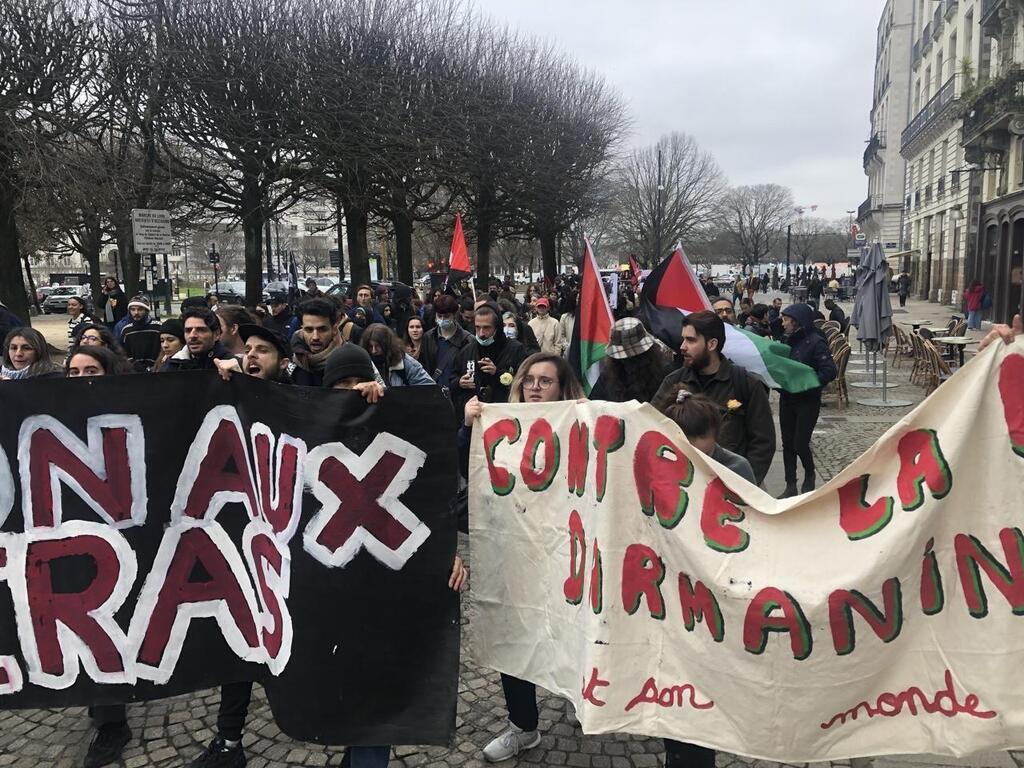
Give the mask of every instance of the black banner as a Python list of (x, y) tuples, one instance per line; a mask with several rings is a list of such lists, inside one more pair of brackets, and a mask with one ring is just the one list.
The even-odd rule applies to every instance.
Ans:
[(456, 550), (456, 522), (449, 508), (457, 478), (451, 408), (436, 386), (389, 390), (377, 406), (368, 406), (357, 393), (277, 385), (238, 375), (227, 384), (213, 374), (186, 373), (0, 383), (0, 708), (58, 707), (159, 698), (244, 679), (263, 683), (280, 728), (295, 739), (332, 744), (446, 744), (453, 733), (459, 657), (459, 597), (446, 586)]

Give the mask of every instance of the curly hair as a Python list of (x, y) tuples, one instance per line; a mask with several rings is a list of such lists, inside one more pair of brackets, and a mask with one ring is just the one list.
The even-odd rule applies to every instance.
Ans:
[(607, 400), (618, 402), (633, 400), (643, 403), (651, 401), (664, 379), (667, 372), (664, 358), (660, 348), (656, 345), (641, 354), (627, 359), (617, 359), (607, 356), (601, 359), (601, 383)]
[(371, 352), (371, 345), (376, 344), (380, 347), (386, 358), (388, 367), (397, 365), (404, 358), (405, 350), (402, 340), (386, 325), (379, 323), (373, 323), (364, 330), (359, 343), (367, 352)]

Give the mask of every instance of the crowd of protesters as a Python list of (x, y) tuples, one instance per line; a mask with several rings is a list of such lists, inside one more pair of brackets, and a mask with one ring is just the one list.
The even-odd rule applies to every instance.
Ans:
[[(44, 337), (31, 327), (13, 327), (5, 336), (0, 378), (7, 380), (54, 376), (142, 375), (197, 370), (215, 371), (224, 378), (243, 374), (279, 384), (352, 390), (373, 404), (397, 386), (439, 386), (451, 401), (463, 474), (468, 475), (469, 434), (483, 403), (530, 403), (583, 399), (585, 390), (566, 360), (577, 312), (578, 281), (564, 276), (548, 290), (529, 285), (520, 298), (512, 286), (491, 279), (485, 292), (433, 290), (423, 299), (410, 286), (356, 286), (349, 297), (325, 295), (314, 284), (296, 301), (274, 293), (264, 305), (245, 309), (200, 297), (186, 299), (179, 316), (157, 321), (143, 296), (128, 298), (110, 278), (94, 312), (80, 299), (68, 301), (68, 351), (56, 363)], [(611, 338), (591, 400), (648, 402), (675, 421), (696, 448), (755, 484), (764, 482), (777, 447), (768, 387), (724, 355), (729, 323), (789, 344), (792, 357), (812, 367), (821, 386), (800, 394), (781, 393), (779, 410), (787, 496), (797, 494), (797, 459), (805, 470), (800, 492), (814, 490), (814, 462), (809, 443), (821, 404), (821, 390), (837, 373), (824, 339), (813, 323), (818, 314), (814, 303), (753, 303), (761, 282), (737, 284), (732, 296), (722, 297), (709, 278), (701, 278), (714, 308), (683, 317), (681, 337), (670, 345), (654, 337), (636, 315), (637, 297), (631, 284), (621, 285)], [(223, 685), (216, 737), (192, 764), (196, 768), (239, 768), (245, 765), (242, 737), (252, 689), (251, 682)], [(540, 742), (534, 685), (502, 674), (510, 725), (482, 750), (485, 760), (504, 761)], [(123, 704), (91, 708), (97, 730), (84, 763), (93, 768), (116, 761), (131, 737)], [(714, 750), (667, 741), (667, 766), (711, 767), (715, 762)], [(350, 748), (345, 764), (356, 768), (388, 765), (389, 746)], [(467, 572), (456, 557), (448, 586), (460, 590)], [(990, 337), (1009, 339), (1020, 331), (1019, 320), (1013, 328), (999, 326)]]

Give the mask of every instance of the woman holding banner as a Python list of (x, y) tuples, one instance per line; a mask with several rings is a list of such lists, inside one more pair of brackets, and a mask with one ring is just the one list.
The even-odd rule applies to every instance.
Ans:
[[(509, 716), (509, 727), (490, 742), (483, 750), (483, 757), (490, 762), (498, 762), (512, 758), (520, 752), (536, 747), (542, 739), (537, 725), (539, 717), (535, 684), (502, 673), (501, 679)], [(585, 399), (585, 394), (565, 359), (557, 354), (540, 352), (527, 357), (520, 366), (511, 384), (509, 403), (540, 403)], [(464, 470), (468, 463), (469, 433), (474, 421), (482, 412), (482, 404), (476, 396), (468, 401), (465, 410), (465, 429), (461, 430), (459, 438)]]

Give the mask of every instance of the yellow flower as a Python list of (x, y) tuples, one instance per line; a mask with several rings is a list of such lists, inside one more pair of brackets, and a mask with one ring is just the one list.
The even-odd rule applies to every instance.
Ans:
[(509, 386), (513, 380), (513, 376), (511, 372), (506, 372), (501, 375), (499, 379), (501, 385), (505, 386)]
[(742, 406), (741, 402), (735, 399), (730, 399), (726, 404), (726, 406), (729, 411), (733, 411), (738, 409)]

